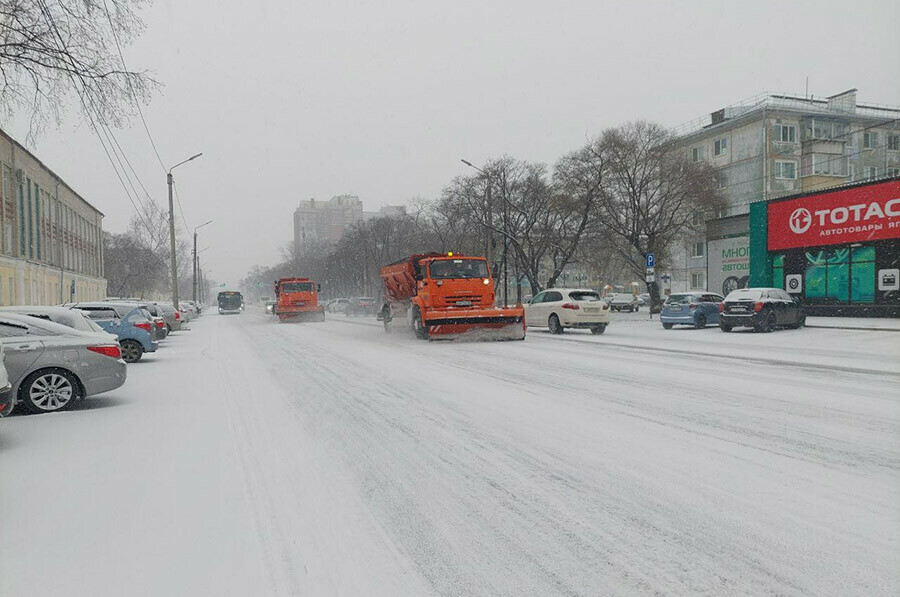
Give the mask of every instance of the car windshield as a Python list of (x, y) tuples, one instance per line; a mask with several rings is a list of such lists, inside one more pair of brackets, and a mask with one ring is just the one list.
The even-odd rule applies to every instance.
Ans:
[(739, 289), (730, 293), (725, 297), (725, 301), (733, 302), (746, 301), (755, 301), (761, 299), (764, 291), (759, 289)]
[(598, 292), (590, 291), (574, 291), (569, 293), (570, 299), (580, 302), (597, 302), (601, 300)]
[(688, 294), (676, 294), (668, 297), (665, 304), (688, 304), (694, 301), (694, 295)]
[(449, 259), (445, 260), (437, 260), (430, 263), (430, 274), (433, 279), (455, 279), (478, 278), (486, 278), (488, 275), (485, 261), (478, 259)]
[(280, 287), (282, 292), (287, 293), (310, 292), (315, 292), (315, 284), (311, 282), (285, 282)]

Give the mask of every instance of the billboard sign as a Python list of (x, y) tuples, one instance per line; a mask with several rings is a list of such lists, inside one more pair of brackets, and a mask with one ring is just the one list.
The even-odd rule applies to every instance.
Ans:
[(768, 213), (768, 251), (774, 251), (786, 249), (900, 238), (900, 181), (895, 180), (886, 182), (813, 195), (790, 200), (771, 202), (767, 205)]
[(744, 236), (730, 238), (718, 239), (708, 241), (708, 289), (712, 292), (718, 292), (724, 296), (734, 290), (747, 287), (749, 276), (749, 236)]

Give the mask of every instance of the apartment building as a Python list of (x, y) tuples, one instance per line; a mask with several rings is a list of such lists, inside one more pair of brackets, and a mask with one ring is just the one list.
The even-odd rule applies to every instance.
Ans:
[[(721, 189), (727, 203), (722, 213), (698, 215), (707, 222), (707, 234), (686, 238), (671, 259), (670, 290), (707, 289), (721, 293), (747, 283), (749, 274), (749, 214), (751, 204), (797, 193), (807, 193), (849, 183), (890, 177), (900, 175), (900, 107), (857, 102), (857, 89), (850, 90), (825, 98), (767, 93), (718, 110), (678, 128), (675, 149), (694, 161), (709, 161), (720, 174)], [(709, 259), (714, 250), (716, 259)]]

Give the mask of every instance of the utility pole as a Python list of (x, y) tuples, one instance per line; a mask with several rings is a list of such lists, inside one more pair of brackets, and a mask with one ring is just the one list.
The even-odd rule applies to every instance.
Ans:
[(170, 245), (170, 263), (172, 286), (172, 297), (173, 305), (177, 310), (179, 307), (179, 302), (177, 280), (176, 247), (174, 216), (173, 193), (173, 177), (170, 169), (167, 173), (168, 197), (169, 219)]
[(198, 293), (198, 277), (199, 261), (197, 248), (198, 230), (203, 227), (213, 222), (210, 220), (196, 227), (193, 234), (193, 257), (192, 261), (193, 263), (192, 286), (192, 299), (196, 304)]
[(170, 168), (167, 173), (168, 196), (169, 218), (170, 246), (170, 262), (172, 285), (172, 297), (173, 305), (177, 310), (179, 307), (176, 253), (175, 222), (173, 196), (173, 179), (172, 170), (181, 165), (200, 157), (203, 153), (198, 153)]

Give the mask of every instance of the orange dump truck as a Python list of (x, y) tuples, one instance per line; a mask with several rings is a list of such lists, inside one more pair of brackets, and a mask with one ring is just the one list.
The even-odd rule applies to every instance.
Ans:
[(309, 321), (325, 321), (324, 308), (318, 304), (318, 293), (320, 289), (318, 284), (308, 278), (282, 278), (276, 281), (274, 288), (276, 301), (274, 311), (281, 321), (293, 318), (299, 318)]
[(390, 331), (394, 321), (402, 321), (413, 329), (417, 337), (423, 339), (450, 338), (465, 336), (479, 338), (521, 340), (525, 337), (524, 308), (520, 305), (502, 308), (494, 306), (495, 294), (493, 281), (485, 258), (460, 255), (431, 253), (414, 255), (381, 268), (380, 273), (384, 286), (385, 303), (377, 317), (384, 322), (385, 330)]

